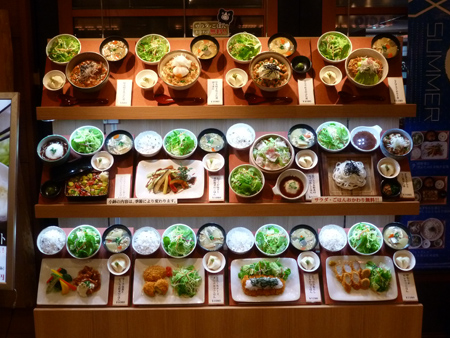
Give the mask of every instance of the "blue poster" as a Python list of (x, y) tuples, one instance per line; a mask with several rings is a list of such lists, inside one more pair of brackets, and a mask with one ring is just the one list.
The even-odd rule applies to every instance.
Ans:
[(401, 216), (401, 222), (408, 225), (412, 235), (412, 242), (411, 249), (417, 260), (417, 268), (450, 268), (450, 209), (448, 198), (449, 187), (448, 183), (450, 163), (449, 157), (450, 121), (450, 1), (426, 0), (413, 0), (409, 2), (408, 57), (407, 102), (417, 104), (417, 117), (405, 119), (405, 128), (413, 137), (413, 148), (411, 152), (410, 163), (416, 201), (420, 201), (420, 215), (414, 216)]

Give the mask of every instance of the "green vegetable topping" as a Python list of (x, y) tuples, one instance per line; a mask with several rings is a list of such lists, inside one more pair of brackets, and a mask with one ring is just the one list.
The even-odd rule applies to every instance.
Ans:
[(345, 59), (348, 55), (350, 51), (350, 43), (348, 38), (340, 34), (334, 33), (328, 33), (323, 36), (319, 43), (319, 52), (326, 58), (330, 60), (336, 60), (336, 61)]
[(243, 61), (247, 61), (250, 60), (260, 52), (261, 48), (261, 44), (259, 40), (255, 37), (250, 34), (244, 32), (244, 33), (237, 34), (231, 38), (228, 43), (228, 48), (230, 55), (236, 59)]
[(182, 267), (173, 270), (173, 276), (170, 278), (171, 284), (178, 296), (183, 296), (192, 297), (196, 295), (198, 287), (201, 285), (202, 279), (197, 270), (192, 265), (187, 267)]
[(93, 228), (89, 226), (83, 226), (74, 231), (70, 234), (67, 240), (68, 241), (69, 251), (75, 256), (79, 258), (83, 258), (88, 257), (92, 255), (96, 252), (100, 245), (100, 241), (101, 239), (97, 232), (93, 230)]
[(353, 248), (360, 253), (369, 254), (376, 252), (380, 247), (382, 242), (381, 238), (376, 231), (373, 226), (364, 223), (360, 223), (354, 227), (352, 232), (349, 236), (349, 242), (352, 247)]
[(248, 166), (250, 167), (240, 167), (232, 172), (230, 181), (231, 183), (231, 188), (237, 193), (246, 196), (250, 196), (255, 194), (259, 192), (263, 187), (262, 183), (261, 174), (256, 168)]
[(330, 123), (329, 125), (321, 129), (318, 133), (318, 142), (327, 149), (332, 150), (338, 150), (343, 149), (348, 142), (349, 138), (348, 132), (345, 128), (338, 125), (334, 123)]
[(48, 55), (51, 60), (58, 62), (69, 62), (74, 56), (78, 54), (81, 48), (80, 44), (75, 38), (71, 36), (64, 35), (57, 37), (50, 47), (48, 51)]
[(163, 246), (167, 253), (168, 253), (172, 256), (181, 257), (188, 255), (195, 247), (194, 235), (193, 231), (189, 228), (183, 225), (178, 225), (174, 227), (173, 226), (172, 230), (163, 237)]
[(365, 267), (371, 269), (371, 274), (369, 278), (370, 280), (370, 287), (373, 291), (378, 292), (383, 292), (388, 290), (389, 288), (392, 277), (390, 270), (381, 266), (381, 263), (379, 267), (371, 261), (368, 261)]
[(71, 144), (72, 148), (79, 153), (83, 153), (87, 154), (92, 153), (98, 150), (102, 146), (104, 135), (99, 130), (92, 128), (87, 127), (87, 128), (80, 129), (76, 131), (72, 139)]
[(190, 153), (194, 150), (195, 146), (195, 142), (194, 141), (189, 134), (185, 131), (174, 130), (166, 137), (165, 144), (167, 151), (174, 155), (179, 156), (186, 155)]
[(279, 262), (279, 258), (275, 261), (261, 260), (255, 263), (250, 264), (242, 266), (237, 276), (241, 279), (245, 276), (252, 276), (259, 275), (272, 276), (280, 278), (286, 281), (290, 274), (291, 274), (291, 270), (288, 268), (284, 268), (282, 264)]
[(277, 254), (283, 252), (288, 245), (288, 240), (286, 234), (280, 230), (277, 226), (269, 225), (259, 231), (256, 236), (256, 243), (259, 249), (264, 252), (270, 254)]
[(167, 40), (157, 35), (151, 35), (139, 41), (136, 49), (138, 55), (142, 60), (150, 62), (156, 62), (160, 60), (169, 50), (169, 45)]

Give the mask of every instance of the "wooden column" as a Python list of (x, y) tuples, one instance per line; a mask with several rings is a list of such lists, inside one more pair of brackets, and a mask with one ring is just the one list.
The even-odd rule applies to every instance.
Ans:
[(13, 73), (13, 55), (11, 37), (11, 31), (10, 26), (9, 15), (8, 10), (0, 9), (0, 46), (2, 46), (2, 51), (0, 54), (0, 92), (13, 92), (13, 80), (14, 82)]

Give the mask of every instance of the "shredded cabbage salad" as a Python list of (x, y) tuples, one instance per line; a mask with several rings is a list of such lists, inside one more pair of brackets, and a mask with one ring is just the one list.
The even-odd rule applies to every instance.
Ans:
[(276, 225), (270, 225), (263, 228), (257, 233), (256, 238), (256, 243), (259, 249), (264, 252), (268, 254), (277, 254), (283, 252), (288, 245), (288, 239), (286, 233), (281, 230)]
[(198, 287), (201, 285), (202, 279), (198, 272), (193, 265), (186, 267), (182, 267), (173, 270), (173, 276), (170, 278), (171, 284), (178, 296), (183, 296), (192, 297), (196, 295)]
[(254, 195), (260, 191), (263, 187), (262, 182), (261, 175), (260, 171), (253, 167), (250, 166), (246, 167), (240, 167), (232, 171), (230, 179), (231, 187), (236, 193), (241, 195), (248, 196)]
[(275, 261), (261, 260), (255, 263), (250, 264), (242, 266), (238, 275), (241, 280), (245, 275), (250, 276), (259, 275), (272, 276), (276, 277), (281, 278), (286, 281), (290, 274), (291, 274), (291, 270), (288, 268), (284, 268), (282, 264), (279, 262), (279, 258)]
[(282, 138), (278, 137), (270, 137), (270, 138), (262, 140), (254, 147), (253, 152), (253, 156), (256, 162), (260, 167), (271, 170), (275, 170), (280, 169), (286, 166), (289, 162), (291, 158), (291, 154), (290, 149), (286, 143)]
[(193, 151), (195, 147), (195, 143), (191, 136), (186, 131), (174, 130), (166, 137), (165, 144), (167, 151), (174, 155), (179, 156), (187, 155)]
[(371, 225), (364, 223), (359, 223), (354, 227), (352, 232), (349, 236), (349, 242), (352, 247), (360, 253), (369, 254), (376, 252), (381, 246), (382, 240), (375, 228)]
[(80, 44), (73, 36), (64, 35), (56, 38), (50, 47), (48, 51), (48, 55), (51, 60), (58, 62), (69, 62), (74, 56), (78, 54), (81, 48)]
[(150, 35), (140, 40), (137, 46), (136, 50), (138, 55), (142, 60), (150, 62), (156, 62), (160, 60), (169, 50), (169, 45), (166, 39), (162, 38), (161, 36), (155, 35)]
[(195, 247), (194, 234), (192, 230), (186, 226), (182, 225), (178, 225), (173, 227), (170, 232), (166, 233), (163, 238), (163, 246), (167, 253), (168, 253), (172, 256), (181, 257), (188, 255)]
[(69, 236), (67, 240), (70, 252), (74, 255), (79, 258), (83, 258), (88, 257), (94, 254), (98, 249), (100, 245), (100, 236), (92, 227), (88, 226), (84, 226), (72, 232)]
[(318, 133), (318, 141), (321, 145), (327, 149), (332, 150), (340, 150), (344, 148), (348, 144), (349, 138), (349, 134), (347, 130), (342, 126), (340, 126), (334, 123), (330, 123), (329, 125), (321, 129)]
[(319, 52), (326, 58), (330, 60), (334, 60), (336, 61), (345, 59), (348, 55), (350, 51), (350, 43), (348, 38), (336, 33), (329, 33), (324, 35), (320, 41), (319, 46)]
[(250, 34), (244, 32), (231, 37), (228, 43), (228, 48), (231, 55), (233, 58), (243, 61), (249, 61), (261, 51), (261, 43), (257, 38)]
[(104, 135), (99, 130), (92, 128), (88, 127), (76, 130), (71, 142), (72, 148), (79, 153), (88, 154), (92, 153), (96, 151), (102, 146)]

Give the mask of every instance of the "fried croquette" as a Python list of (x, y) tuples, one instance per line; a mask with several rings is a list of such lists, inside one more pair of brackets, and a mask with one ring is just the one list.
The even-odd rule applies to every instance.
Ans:
[(165, 295), (167, 292), (169, 287), (169, 283), (164, 279), (159, 279), (159, 280), (155, 282), (154, 289), (155, 293), (162, 295)]
[(147, 295), (151, 297), (154, 297), (155, 295), (155, 282), (146, 282), (143, 287), (143, 292)]
[[(251, 276), (245, 275), (242, 280), (242, 287), (244, 294), (254, 297), (258, 296), (262, 296), (279, 295), (283, 293), (285, 289), (285, 282), (283, 279), (272, 276), (259, 275)], [(251, 280), (254, 280), (254, 286)], [(281, 287), (280, 282), (282, 285)]]
[(153, 265), (155, 266), (150, 266), (144, 271), (143, 276), (143, 277), (146, 282), (155, 282), (166, 277), (166, 270), (164, 267), (157, 265)]

